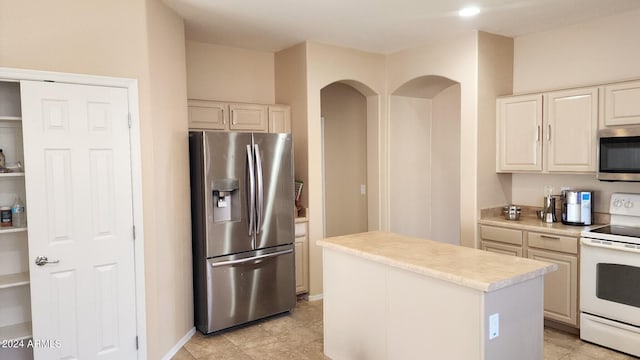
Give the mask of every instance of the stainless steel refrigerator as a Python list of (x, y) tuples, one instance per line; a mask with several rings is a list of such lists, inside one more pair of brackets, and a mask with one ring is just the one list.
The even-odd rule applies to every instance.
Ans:
[(290, 310), (295, 306), (294, 234), (294, 193), (292, 143), (291, 135), (283, 134), (193, 131), (189, 133), (190, 155), (195, 317), (195, 325), (201, 332), (206, 334)]

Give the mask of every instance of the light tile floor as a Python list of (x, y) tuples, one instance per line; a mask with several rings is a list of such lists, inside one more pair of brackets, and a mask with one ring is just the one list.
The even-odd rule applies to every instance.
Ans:
[[(310, 302), (301, 299), (291, 314), (274, 317), (251, 325), (214, 335), (205, 336), (198, 332), (193, 337), (175, 356), (173, 360), (255, 360), (286, 359), (305, 360), (328, 359), (323, 352), (322, 301)], [(544, 332), (544, 360), (615, 360), (638, 359), (627, 355), (588, 343), (581, 341), (577, 336), (546, 328)]]

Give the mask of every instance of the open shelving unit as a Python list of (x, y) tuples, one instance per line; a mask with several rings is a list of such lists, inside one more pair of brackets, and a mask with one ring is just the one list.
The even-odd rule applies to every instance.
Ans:
[[(14, 341), (32, 338), (31, 304), (30, 299), (30, 280), (28, 260), (28, 236), (27, 227), (0, 227), (0, 314), (0, 341)], [(13, 203), (16, 196), (26, 202), (25, 181), (25, 175), (21, 167), (17, 167), (18, 162), (24, 164), (20, 87), (18, 82), (0, 80), (0, 148), (5, 156), (6, 166), (14, 171), (8, 172), (0, 172), (0, 205), (9, 206)]]
[(8, 274), (4, 275), (0, 275), (0, 289), (27, 285), (30, 283), (29, 276), (29, 272), (20, 272), (22, 273)]
[(32, 337), (32, 325), (31, 320), (27, 322), (21, 323), (0, 327), (0, 339), (7, 340), (12, 340), (14, 341), (19, 340), (28, 339)]

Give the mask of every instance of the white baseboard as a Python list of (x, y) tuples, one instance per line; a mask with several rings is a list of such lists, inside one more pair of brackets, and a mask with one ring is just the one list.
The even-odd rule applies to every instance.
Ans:
[(310, 295), (308, 296), (308, 300), (311, 301), (318, 301), (323, 299), (323, 294), (321, 293), (322, 294)]
[(195, 333), (197, 328), (193, 327), (184, 335), (169, 351), (162, 359), (163, 360), (171, 360), (180, 350), (191, 338)]

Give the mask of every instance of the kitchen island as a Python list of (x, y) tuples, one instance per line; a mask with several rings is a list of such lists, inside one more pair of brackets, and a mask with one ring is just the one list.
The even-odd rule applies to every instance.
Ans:
[(324, 353), (334, 360), (351, 359), (455, 359), (466, 360), (543, 359), (543, 275), (558, 268), (555, 264), (498, 254), (379, 231), (329, 238), (317, 242), (323, 248), (324, 308)]

